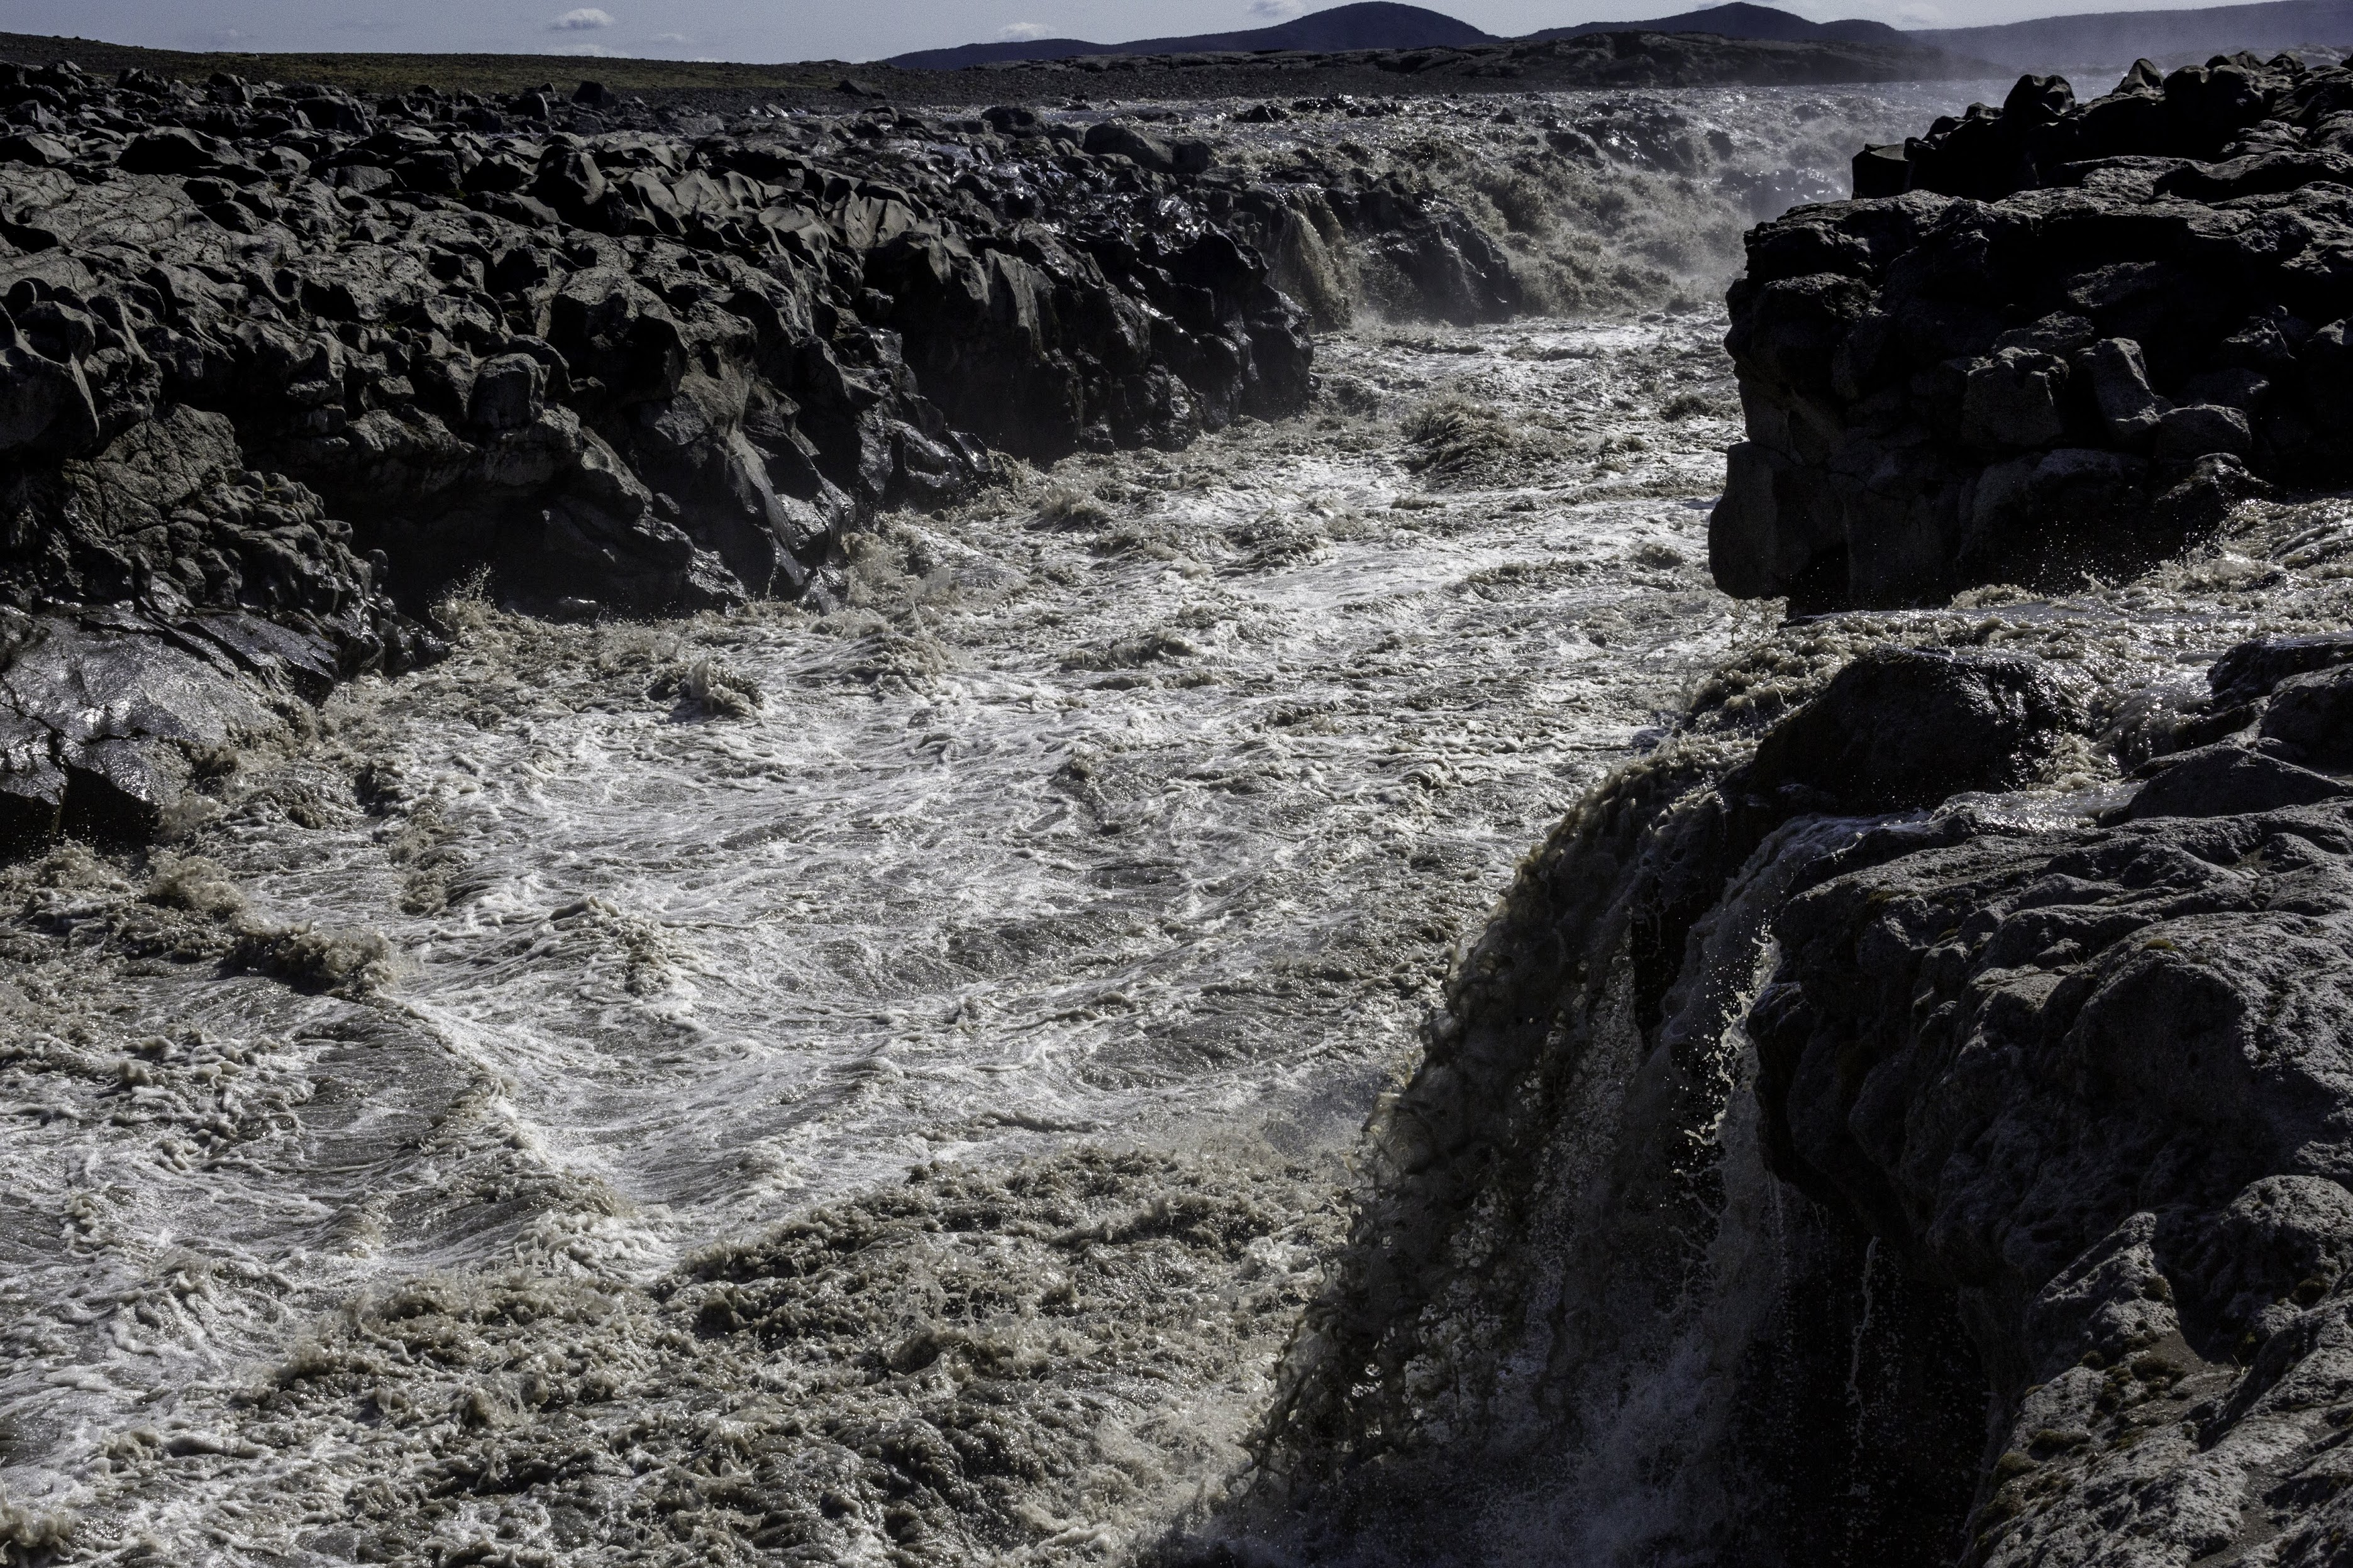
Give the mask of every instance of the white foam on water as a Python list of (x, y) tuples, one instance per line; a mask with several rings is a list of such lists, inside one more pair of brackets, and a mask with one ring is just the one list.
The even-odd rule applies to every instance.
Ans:
[[(1323, 371), (1375, 388), (1376, 411), (1234, 429), (1183, 453), (1092, 457), (940, 517), (897, 516), (853, 544), (853, 603), (827, 616), (776, 605), (665, 626), (546, 627), (484, 613), (446, 665), (338, 696), (320, 752), (284, 764), (290, 779), (367, 765), (406, 803), (381, 818), (336, 803), (299, 826), (260, 787), (197, 841), (270, 921), (379, 931), (396, 950), (394, 983), (374, 1003), (304, 1002), (267, 983), (158, 973), (107, 1005), (144, 1028), (177, 1020), (239, 1049), (288, 1041), (271, 1061), (315, 1097), (338, 1072), (320, 1020), (384, 1019), (402, 1067), (361, 1097), (419, 1125), (322, 1133), (292, 1113), (287, 1147), (159, 1184), (147, 1143), (82, 1116), (69, 1140), (16, 1139), (51, 1202), (75, 1160), (142, 1166), (109, 1184), (122, 1214), (105, 1264), (69, 1264), (13, 1304), (24, 1321), (56, 1323), (79, 1298), (121, 1326), (124, 1271), (151, 1274), (175, 1247), (214, 1258), (244, 1246), (254, 1278), (144, 1332), (56, 1331), (11, 1376), (42, 1433), (6, 1453), (9, 1495), (111, 1515), (166, 1542), (194, 1529), (207, 1493), (120, 1496), (87, 1461), (111, 1432), (211, 1399), (369, 1282), (491, 1267), (621, 1282), (653, 1280), (691, 1249), (897, 1180), (926, 1162), (983, 1163), (1090, 1142), (1176, 1147), (1235, 1136), (1293, 1150), (1345, 1148), (1379, 1084), (1405, 1061), (1432, 982), (1523, 852), (1744, 626), (1704, 578), (1704, 516), (1727, 426), (1719, 320), (1687, 316), (1637, 328), (1530, 323), (1416, 339), (1331, 338)], [(1418, 474), (1394, 418), (1448, 396), (1497, 411), (1475, 475)], [(648, 695), (660, 671), (708, 658), (765, 694), (748, 715), (704, 718)], [(1713, 389), (1717, 413), (1664, 421), (1658, 404), (1682, 385)], [(418, 866), (454, 889), (446, 909), (414, 908)], [(224, 1204), (253, 1220), (249, 1245), (220, 1222)]]

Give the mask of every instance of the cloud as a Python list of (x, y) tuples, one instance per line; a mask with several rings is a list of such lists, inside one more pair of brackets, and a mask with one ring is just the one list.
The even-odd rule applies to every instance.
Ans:
[(605, 10), (596, 7), (583, 7), (569, 11), (553, 19), (548, 25), (549, 30), (563, 32), (595, 30), (615, 26), (615, 18)]
[(1303, 0), (1251, 0), (1248, 9), (1253, 16), (1271, 22), (1285, 21), (1303, 15), (1308, 9)]
[(685, 45), (693, 41), (688, 35), (671, 32), (653, 35), (649, 41), (657, 45), (674, 46)]
[(1000, 28), (997, 36), (999, 39), (1007, 41), (1028, 41), (1048, 37), (1051, 31), (1047, 26), (1033, 22), (1018, 22)]
[(575, 44), (548, 47), (543, 53), (553, 56), (592, 58), (612, 58), (616, 51), (602, 45), (591, 44)]

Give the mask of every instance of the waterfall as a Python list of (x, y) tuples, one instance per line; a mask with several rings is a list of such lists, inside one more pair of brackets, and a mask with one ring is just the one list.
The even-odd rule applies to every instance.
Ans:
[[(1250, 1526), (1346, 1563), (1556, 1562), (1583, 1568), (1891, 1563), (1948, 1555), (1984, 1427), (1982, 1386), (1942, 1297), (1907, 1285), (1894, 1257), (1774, 1177), (1759, 1134), (1755, 1049), (1741, 1021), (1777, 960), (1768, 928), (1777, 910), (1868, 820), (1810, 816), (1746, 835), (1710, 787), (1705, 762), (1656, 758), (1608, 784), (1528, 862), (1482, 942), (1465, 954), (1419, 1074), (1375, 1120), (1384, 1184), (1369, 1197), (1334, 1290), (1306, 1320), (1265, 1445), (1264, 1512)], [(1925, 1399), (1955, 1417), (1920, 1424)]]

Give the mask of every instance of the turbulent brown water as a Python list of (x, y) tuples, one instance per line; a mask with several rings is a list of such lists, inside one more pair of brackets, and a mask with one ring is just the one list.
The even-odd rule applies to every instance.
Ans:
[[(442, 606), (457, 652), (422, 675), (348, 688), (278, 750), (223, 760), (215, 795), (153, 857), (70, 847), (6, 873), (0, 1080), (9, 1181), (0, 1190), (0, 1543), (69, 1562), (1055, 1562), (1130, 1557), (1214, 1512), (1271, 1396), (1277, 1360), (1345, 1227), (1350, 1152), (1381, 1089), (1407, 1068), (1437, 982), (1528, 847), (1770, 620), (1709, 585), (1704, 522), (1738, 419), (1714, 308), (1647, 309), (1726, 268), (1725, 234), (1839, 171), (1772, 160), (1646, 175), (1647, 207), (1540, 192), (1556, 215), (1493, 213), (1553, 302), (1609, 310), (1472, 330), (1357, 322), (1320, 341), (1317, 408), (1280, 426), (1246, 422), (1184, 451), (1076, 458), (947, 513), (892, 515), (852, 542), (850, 602), (652, 625), (558, 626), (512, 617), (462, 591)], [(1685, 106), (1764, 147), (1856, 141), (1859, 112), (1911, 122), (1915, 101), (1714, 93)], [(220, 961), (226, 924), (273, 933)]]
[[(562, 1545), (560, 1518), (518, 1522), (448, 1467), (586, 1445), (614, 1465), (649, 1443), (687, 1464), (713, 1420), (775, 1445), (776, 1421), (912, 1419), (959, 1361), (1007, 1394), (1009, 1444), (1046, 1470), (982, 1512), (1124, 1535), (1226, 1468), (1335, 1223), (1339, 1162), (1378, 1085), (1406, 1060), (1430, 984), (1524, 849), (1731, 645), (1741, 617), (1704, 580), (1704, 531), (1731, 405), (1710, 315), (1631, 324), (1334, 337), (1322, 346), (1332, 413), (1230, 431), (1187, 452), (1085, 459), (944, 517), (899, 516), (857, 542), (851, 605), (656, 626), (549, 626), (457, 602), (458, 655), (424, 675), (340, 694), (311, 742), (245, 764), (220, 811), (150, 866), (69, 850), (14, 876), (32, 909), (9, 973), (11, 1491), (35, 1507), (71, 1509), (90, 1545), (218, 1532), (224, 1549), (343, 1552), (332, 1518), (359, 1488), (385, 1491), (403, 1554), (509, 1528)], [(352, 1001), (121, 952), (148, 925), (203, 920), (235, 900), (269, 922), (380, 945), (380, 981)], [(847, 1511), (812, 1525), (829, 1552), (892, 1528), (846, 1480)], [(600, 1479), (595, 1534), (655, 1501)], [(744, 1331), (698, 1338), (712, 1300), (748, 1290)], [(782, 1313), (824, 1317), (821, 1344), (770, 1345)], [(815, 1248), (826, 1266), (762, 1273), (776, 1247)]]

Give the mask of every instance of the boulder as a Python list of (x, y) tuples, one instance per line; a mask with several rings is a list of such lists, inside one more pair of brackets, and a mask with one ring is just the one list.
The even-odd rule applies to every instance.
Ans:
[(2309, 768), (2334, 773), (2353, 772), (2353, 671), (2337, 669), (2290, 676), (2274, 688), (2260, 728), (2263, 739), (2283, 747), (2293, 759)]
[(2026, 783), (2060, 739), (2081, 720), (2076, 700), (2040, 661), (2019, 656), (1902, 647), (1873, 650), (1848, 664), (1816, 698), (1768, 731), (1750, 764), (1725, 784), (1726, 791), (1778, 795), (1804, 808), (1872, 814), (1933, 805), (1957, 792), (2010, 790)]
[(2134, 797), (2126, 812), (2131, 821), (2159, 817), (2205, 817), (2242, 815), (2319, 803), (2353, 795), (2353, 790), (2324, 775), (2264, 752), (2227, 742), (2163, 760), (2163, 770)]
[(2353, 631), (2260, 637), (2233, 647), (2210, 668), (2208, 679), (2216, 708), (2232, 708), (2268, 697), (2281, 682), (2297, 675), (2353, 664)]
[(1122, 121), (1103, 121), (1087, 129), (1082, 146), (1090, 154), (1126, 157), (1144, 168), (1161, 174), (1175, 172), (1176, 153), (1167, 142)]

